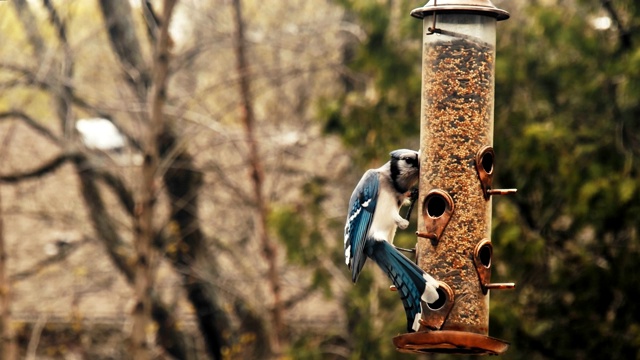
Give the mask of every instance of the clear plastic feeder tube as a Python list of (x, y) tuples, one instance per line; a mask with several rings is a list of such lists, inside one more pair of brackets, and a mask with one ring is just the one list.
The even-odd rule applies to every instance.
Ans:
[[(480, 241), (491, 238), (491, 200), (485, 198), (475, 165), (475, 158), (479, 149), (493, 145), (495, 40), (496, 17), (479, 13), (456, 12), (435, 12), (424, 17), (421, 126), (421, 169), (419, 210), (423, 216), (436, 217), (440, 215), (438, 205), (425, 202), (423, 198), (430, 190), (437, 189), (444, 191), (452, 198), (455, 206), (445, 230), (439, 239), (419, 238), (417, 249), (419, 266), (451, 287), (455, 296), (455, 303), (441, 329), (488, 334), (489, 295), (483, 292), (474, 263), (474, 250)], [(425, 230), (423, 218), (419, 218), (418, 231)]]

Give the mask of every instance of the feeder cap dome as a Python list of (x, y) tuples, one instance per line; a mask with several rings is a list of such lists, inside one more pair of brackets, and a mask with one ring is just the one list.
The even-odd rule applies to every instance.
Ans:
[(508, 12), (498, 8), (489, 0), (430, 0), (427, 4), (422, 7), (412, 10), (410, 14), (416, 18), (422, 19), (429, 14), (435, 12), (445, 12), (449, 13), (454, 12), (483, 13), (495, 17), (498, 21), (508, 19), (510, 16)]

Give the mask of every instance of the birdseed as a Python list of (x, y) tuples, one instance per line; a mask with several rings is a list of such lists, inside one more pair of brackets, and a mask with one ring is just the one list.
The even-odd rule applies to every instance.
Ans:
[[(473, 259), (474, 247), (484, 238), (490, 238), (491, 218), (491, 201), (485, 200), (475, 165), (475, 155), (482, 146), (492, 145), (493, 127), (494, 47), (484, 42), (461, 38), (425, 44), (423, 58), (423, 113), (421, 121), (421, 148), (420, 211), (425, 211), (423, 200), (430, 189), (442, 189), (452, 197), (455, 208), (446, 229), (437, 243), (419, 237), (417, 248), (418, 265), (434, 277), (448, 284), (455, 293), (455, 304), (442, 329), (464, 331), (486, 334), (488, 330), (488, 296), (483, 294)], [(421, 218), (417, 230), (425, 231), (424, 223)]]

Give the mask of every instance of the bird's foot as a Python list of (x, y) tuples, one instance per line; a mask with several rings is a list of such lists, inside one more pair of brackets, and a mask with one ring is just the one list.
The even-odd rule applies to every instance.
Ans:
[(416, 253), (416, 249), (414, 248), (411, 249), (399, 247), (397, 246), (393, 246), (398, 250), (403, 252), (412, 253)]
[(403, 218), (400, 218), (396, 220), (396, 223), (399, 228), (404, 230), (405, 229), (409, 226), (409, 221)]

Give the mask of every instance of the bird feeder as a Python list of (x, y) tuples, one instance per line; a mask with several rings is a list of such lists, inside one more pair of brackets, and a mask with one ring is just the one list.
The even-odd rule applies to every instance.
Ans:
[(492, 189), (495, 154), (493, 147), (495, 43), (496, 39), (496, 22), (510, 17), (507, 12), (496, 7), (488, 0), (431, 0), (424, 6), (413, 10), (410, 15), (423, 20), (421, 128), (420, 146), (421, 150), (418, 206), (419, 210), (416, 252), (417, 265), (442, 283), (439, 301), (424, 305), (419, 331), (394, 337), (394, 343), (399, 351), (422, 353), (486, 354), (497, 355), (506, 351), (509, 343), (488, 336), (489, 304), (489, 290), (514, 288), (514, 283), (496, 284), (490, 281), (493, 262), (493, 247), (491, 241), (492, 196), (514, 193), (515, 189)]

